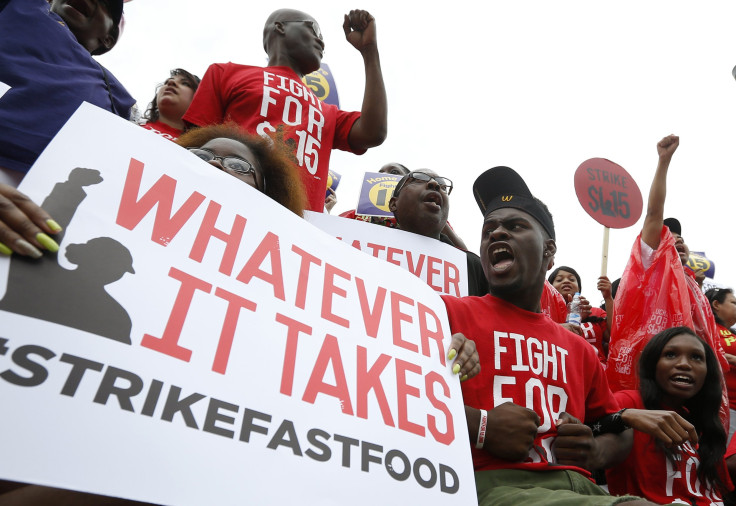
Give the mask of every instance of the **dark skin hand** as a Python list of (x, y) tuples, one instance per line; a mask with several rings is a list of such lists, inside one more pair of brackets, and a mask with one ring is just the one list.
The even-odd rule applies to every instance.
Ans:
[(480, 371), (480, 365), (479, 358), (474, 341), (468, 339), (461, 333), (457, 333), (452, 335), (452, 339), (447, 356), (448, 360), (454, 360), (451, 364), (453, 373), (459, 375), (462, 382), (477, 375)]
[[(592, 471), (600, 469), (606, 469), (621, 463), (626, 459), (632, 447), (633, 439), (631, 430), (626, 430), (619, 434), (607, 433), (594, 437), (591, 428), (581, 423), (578, 419), (567, 413), (562, 412), (557, 423), (557, 436), (552, 446), (552, 451), (560, 465), (571, 465)], [(646, 501), (640, 504), (651, 504)]]
[(335, 191), (330, 188), (326, 188), (329, 193), (329, 194), (325, 199), (325, 208), (328, 212), (329, 213), (333, 209), (337, 202), (337, 199)]
[(593, 453), (596, 445), (594, 436), (591, 428), (581, 423), (578, 419), (564, 412), (560, 414), (560, 418), (557, 423), (557, 436), (552, 446), (552, 450), (557, 460), (557, 464), (564, 465), (576, 466), (586, 469), (590, 469), (591, 459)]
[(27, 196), (11, 186), (4, 184), (0, 184), (0, 242), (15, 253), (26, 256), (37, 257), (41, 256), (42, 250), (47, 249), (36, 239), (40, 233), (50, 235), (58, 233), (61, 229), (43, 209), (30, 200)]
[(699, 270), (694, 272), (696, 281), (701, 289), (706, 277), (705, 272), (706, 271)]
[[(590, 316), (592, 307), (588, 300), (584, 296), (580, 295), (579, 301), (579, 311), (581, 320), (585, 320), (586, 318)], [(573, 295), (568, 295), (566, 302), (570, 303), (573, 299)]]
[[(587, 299), (581, 295), (580, 297), (579, 310), (581, 321), (588, 317), (591, 313), (591, 306)], [(570, 323), (563, 323), (562, 326), (568, 330), (584, 338), (584, 333), (581, 327)], [(568, 294), (567, 299), (567, 303), (572, 302), (573, 296)]]
[(622, 419), (626, 424), (634, 429), (650, 435), (662, 441), (667, 447), (678, 446), (688, 441), (697, 444), (698, 440), (698, 436), (694, 426), (674, 411), (658, 410), (627, 409), (622, 415)]
[(387, 99), (382, 74), (377, 46), (376, 25), (374, 17), (365, 10), (353, 10), (344, 17), (343, 29), (347, 41), (360, 52), (364, 60), (366, 82), (360, 117), (353, 125), (349, 134), (348, 140), (351, 147), (355, 150), (367, 149), (382, 144), (387, 134)]
[[(538, 415), (534, 411), (510, 402), (506, 402), (488, 411), (486, 437), (483, 447), (485, 451), (498, 458), (513, 462), (522, 462), (529, 456), (529, 452), (533, 446), (540, 420)], [(476, 442), (480, 421), (480, 410), (465, 405), (466, 416), (471, 443), (474, 447)]]

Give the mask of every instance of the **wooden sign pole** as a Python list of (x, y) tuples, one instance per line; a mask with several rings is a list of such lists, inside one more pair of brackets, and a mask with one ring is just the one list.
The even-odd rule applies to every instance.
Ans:
[(601, 276), (607, 276), (608, 253), (609, 247), (609, 236), (610, 228), (605, 226), (604, 227), (603, 244), (602, 253)]

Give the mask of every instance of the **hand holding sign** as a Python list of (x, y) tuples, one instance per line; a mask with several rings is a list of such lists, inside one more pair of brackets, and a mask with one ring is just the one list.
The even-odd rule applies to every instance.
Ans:
[(37, 205), (23, 193), (6, 184), (0, 184), (0, 253), (10, 255), (14, 252), (21, 255), (39, 259), (43, 254), (42, 250), (57, 251), (59, 246), (46, 234), (56, 234), (62, 229), (51, 217), (47, 212)]

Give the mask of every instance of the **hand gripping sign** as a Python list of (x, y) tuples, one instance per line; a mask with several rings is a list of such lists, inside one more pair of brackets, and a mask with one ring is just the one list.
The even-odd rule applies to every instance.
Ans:
[(713, 279), (715, 274), (715, 263), (706, 256), (705, 252), (691, 251), (687, 264), (694, 272), (704, 272), (706, 278)]
[(592, 158), (582, 163), (575, 173), (574, 181), (576, 194), (583, 209), (595, 220), (604, 226), (604, 236), (601, 275), (606, 275), (607, 266), (609, 228), (626, 228), (636, 223), (641, 215), (643, 204), (641, 193), (635, 181), (623, 167), (609, 160), (602, 158)]

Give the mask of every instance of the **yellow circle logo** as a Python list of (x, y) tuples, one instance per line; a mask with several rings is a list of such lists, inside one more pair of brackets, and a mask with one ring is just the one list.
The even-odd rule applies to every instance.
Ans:
[(702, 271), (704, 272), (709, 270), (711, 266), (710, 262), (707, 258), (700, 255), (695, 254), (691, 253), (688, 259), (687, 265), (695, 272)]
[(302, 77), (302, 80), (305, 85), (309, 87), (319, 100), (323, 101), (330, 95), (330, 86), (325, 76), (321, 74), (319, 70)]
[(386, 212), (390, 212), (389, 205), (389, 201), (397, 184), (397, 181), (382, 181), (375, 184), (370, 188), (368, 195), (371, 203), (376, 207)]

